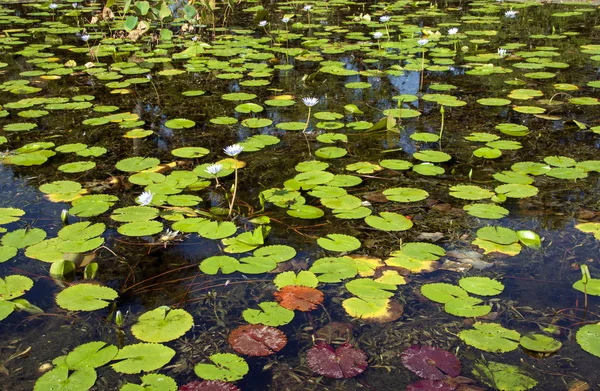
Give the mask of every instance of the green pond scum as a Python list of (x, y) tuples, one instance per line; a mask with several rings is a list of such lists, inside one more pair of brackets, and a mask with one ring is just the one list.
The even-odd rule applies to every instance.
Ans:
[(0, 375), (4, 389), (46, 391), (426, 390), (581, 391), (600, 389), (600, 180), (600, 10), (594, 2), (470, 1), (359, 1), (176, 0), (34, 1), (0, 3)]

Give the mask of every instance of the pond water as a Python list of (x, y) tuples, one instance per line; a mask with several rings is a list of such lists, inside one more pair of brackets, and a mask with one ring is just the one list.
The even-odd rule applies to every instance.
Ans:
[(586, 390), (599, 388), (600, 327), (599, 204), (600, 57), (599, 14), (596, 5), (496, 2), (350, 1), (312, 2), (110, 2), (10, 3), (0, 7), (0, 106), (0, 320), (0, 367), (6, 389), (15, 390), (462, 390)]

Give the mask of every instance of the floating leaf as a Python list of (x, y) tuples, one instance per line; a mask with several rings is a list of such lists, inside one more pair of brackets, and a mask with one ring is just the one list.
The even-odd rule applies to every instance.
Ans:
[(241, 326), (234, 330), (229, 334), (228, 341), (232, 348), (238, 353), (250, 356), (267, 356), (279, 352), (287, 343), (287, 338), (283, 332), (273, 327), (257, 324), (255, 325), (247, 325)]
[(307, 271), (301, 271), (297, 274), (292, 271), (286, 271), (288, 272), (279, 273), (275, 278), (273, 282), (280, 289), (281, 289), (287, 286), (291, 286), (295, 285), (300, 286), (304, 286), (314, 288), (318, 285), (318, 280), (314, 273)]
[(276, 302), (262, 302), (257, 305), (261, 308), (261, 310), (251, 309), (247, 309), (243, 311), (242, 316), (249, 324), (263, 324), (269, 326), (281, 326), (291, 322), (294, 316), (294, 312), (281, 306)]
[(454, 298), (445, 303), (444, 310), (449, 313), (456, 316), (467, 317), (472, 317), (485, 316), (490, 312), (492, 307), (489, 305), (479, 305), (484, 302), (480, 299), (467, 296), (468, 297), (460, 297)]
[(504, 285), (498, 281), (491, 279), (487, 277), (465, 277), (460, 279), (458, 283), (461, 288), (470, 293), (483, 296), (494, 296), (500, 294), (504, 289)]
[(471, 200), (480, 200), (487, 199), (491, 198), (494, 194), (493, 192), (482, 188), (478, 186), (470, 185), (458, 185), (450, 187), (450, 195), (457, 198)]
[(88, 390), (94, 386), (97, 376), (96, 371), (92, 368), (85, 368), (69, 373), (69, 369), (67, 365), (62, 364), (41, 376), (36, 382), (34, 387), (34, 391), (45, 391), (49, 390), (66, 391)]
[(467, 344), (476, 348), (487, 351), (496, 353), (507, 352), (517, 349), (521, 335), (516, 331), (507, 329), (498, 324), (490, 323), (475, 323), (474, 329), (464, 330), (459, 333), (459, 337)]
[(180, 386), (179, 391), (240, 391), (240, 389), (234, 385), (234, 384), (217, 380), (209, 380), (205, 381), (193, 381), (184, 385)]
[(365, 298), (353, 297), (342, 302), (343, 307), (350, 316), (356, 318), (379, 323), (391, 322), (396, 320), (401, 317), (404, 311), (404, 308), (401, 304), (394, 300), (388, 299), (383, 299)]
[(283, 307), (290, 310), (298, 310), (306, 312), (316, 309), (318, 305), (322, 302), (324, 298), (323, 293), (319, 290), (314, 288), (303, 286), (288, 285), (273, 294), (278, 303)]
[(582, 327), (577, 331), (576, 336), (577, 343), (581, 346), (582, 349), (591, 354), (597, 357), (600, 357), (600, 323), (596, 324), (592, 324), (586, 325)]
[(194, 370), (197, 376), (203, 379), (212, 380), (235, 381), (240, 379), (250, 371), (248, 365), (244, 359), (231, 353), (218, 353), (210, 356), (209, 358), (214, 364), (208, 364), (200, 363), (195, 366)]
[(478, 204), (472, 204), (464, 206), (463, 209), (470, 215), (481, 218), (494, 219), (499, 219), (505, 217), (509, 214), (508, 210), (502, 207), (495, 204), (489, 204), (482, 203)]
[(427, 298), (433, 301), (444, 304), (448, 302), (453, 299), (461, 297), (468, 297), (468, 293), (463, 289), (455, 285), (444, 283), (432, 283), (421, 286), (420, 292)]
[(502, 391), (522, 391), (531, 389), (537, 385), (537, 381), (525, 374), (519, 367), (512, 365), (489, 361), (485, 363), (475, 363), (473, 370), (473, 373), (480, 378), (491, 387), (495, 388)]
[(131, 328), (132, 334), (137, 338), (145, 342), (167, 342), (178, 338), (186, 333), (193, 326), (194, 322), (192, 316), (186, 311), (182, 309), (172, 309), (162, 306), (151, 311), (146, 312), (140, 316), (135, 324)]
[(159, 369), (168, 363), (175, 356), (176, 352), (172, 349), (166, 346), (160, 344), (146, 343), (138, 343), (140, 344), (129, 345), (121, 348), (113, 360), (118, 361), (110, 366), (118, 373), (135, 374), (142, 372), (150, 372)]
[(65, 309), (73, 311), (91, 311), (104, 308), (108, 306), (112, 300), (116, 299), (118, 295), (116, 291), (111, 288), (87, 283), (81, 283), (68, 287), (57, 295), (56, 301), (59, 306)]
[(520, 341), (520, 345), (524, 348), (531, 351), (543, 353), (552, 353), (558, 351), (562, 347), (562, 343), (552, 338), (542, 334), (528, 334), (521, 337)]
[(118, 351), (117, 347), (113, 345), (107, 345), (107, 343), (102, 341), (97, 341), (80, 345), (74, 349), (66, 356), (65, 361), (66, 364), (70, 370), (79, 370), (87, 368), (95, 368), (103, 366), (112, 360), (116, 355)]
[(47, 233), (43, 230), (38, 228), (34, 228), (32, 229), (21, 229), (10, 232), (6, 234), (1, 238), (1, 242), (3, 246), (13, 247), (18, 249), (25, 248), (40, 242), (45, 239)]
[(316, 260), (311, 267), (309, 271), (317, 275), (320, 282), (331, 283), (337, 283), (342, 281), (342, 280), (354, 277), (359, 273), (355, 262), (352, 258), (346, 257), (341, 257), (333, 258), (329, 258), (321, 258)]
[(345, 284), (346, 289), (351, 293), (363, 299), (383, 299), (392, 297), (397, 287), (394, 285), (377, 282), (371, 279), (365, 278), (353, 280)]
[(422, 378), (436, 380), (443, 380), (447, 376), (455, 377), (459, 375), (461, 371), (461, 364), (458, 358), (453, 354), (443, 349), (435, 347), (414, 345), (402, 351), (402, 362), (405, 367), (415, 373)]
[(402, 187), (397, 188), (392, 188), (384, 190), (383, 193), (388, 200), (399, 202), (411, 202), (420, 201), (427, 198), (430, 194), (426, 191), (421, 189), (416, 188)]
[(359, 240), (351, 236), (340, 234), (328, 234), (326, 237), (317, 239), (317, 244), (323, 248), (330, 251), (342, 252), (346, 252), (353, 251), (360, 248), (361, 244)]
[(477, 237), (481, 239), (504, 245), (509, 245), (518, 241), (518, 237), (515, 231), (504, 227), (498, 226), (489, 226), (481, 228), (477, 231)]
[(355, 377), (363, 372), (368, 366), (366, 354), (362, 350), (355, 348), (347, 342), (335, 349), (322, 341), (307, 351), (307, 364), (314, 372), (322, 376), (339, 379)]

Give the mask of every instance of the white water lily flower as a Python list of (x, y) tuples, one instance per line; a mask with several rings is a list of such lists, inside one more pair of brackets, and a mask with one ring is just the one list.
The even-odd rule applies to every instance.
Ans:
[(217, 164), (212, 164), (206, 167), (205, 171), (208, 173), (212, 175), (216, 175), (222, 171), (223, 167), (221, 164), (215, 163)]
[(303, 9), (304, 11), (308, 12), (312, 9), (312, 5), (306, 5)]
[(385, 16), (381, 16), (379, 19), (381, 23), (386, 23), (390, 21), (391, 17), (386, 15)]
[(448, 30), (448, 35), (454, 35), (458, 33), (458, 28), (452, 28)]
[(507, 50), (503, 48), (498, 48), (497, 55), (498, 53), (498, 56), (503, 58), (504, 57), (507, 55)]
[(225, 155), (226, 153), (228, 156), (235, 157), (239, 155), (243, 150), (244, 148), (242, 145), (238, 144), (234, 144), (224, 148)]
[(505, 12), (504, 16), (507, 18), (515, 18), (518, 12), (513, 10), (509, 10)]
[(152, 80), (152, 76), (149, 74), (147, 74), (146, 77), (148, 80)]
[(86, 33), (82, 34), (80, 38), (85, 42), (87, 42), (88, 41), (90, 37), (89, 34), (84, 34)]
[(52, 4), (49, 4), (49, 8), (53, 10), (58, 8), (58, 4), (54, 3), (50, 3)]
[(285, 24), (287, 24), (290, 20), (291, 19), (287, 17), (283, 17), (285, 18), (282, 18), (282, 22)]
[(72, 3), (72, 7), (75, 8), (79, 7), (78, 6), (78, 3), (74, 2), (76, 3)]
[(179, 231), (172, 231), (169, 229), (167, 229), (165, 233), (160, 236), (159, 241), (164, 242), (175, 240), (179, 233)]
[(306, 98), (302, 98), (303, 103), (308, 107), (312, 107), (319, 103), (319, 99), (315, 97), (304, 97)]
[(262, 27), (263, 27), (267, 26), (268, 22), (265, 20), (263, 20), (259, 22), (259, 26)]
[(383, 33), (379, 32), (375, 32), (374, 34), (373, 32), (373, 37), (376, 39), (380, 39), (383, 35)]
[(141, 195), (137, 197), (136, 201), (142, 206), (146, 206), (149, 205), (152, 201), (153, 197), (153, 193), (146, 191), (144, 191)]
[(416, 42), (421, 46), (423, 46), (429, 42), (429, 40), (427, 39), (421, 39)]

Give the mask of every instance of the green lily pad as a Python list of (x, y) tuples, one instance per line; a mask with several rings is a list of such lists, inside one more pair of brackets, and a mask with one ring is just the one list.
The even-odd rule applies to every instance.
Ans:
[(592, 324), (586, 325), (582, 327), (577, 331), (576, 336), (577, 343), (581, 346), (582, 349), (591, 354), (597, 357), (600, 357), (600, 323), (596, 324)]
[(492, 323), (475, 323), (474, 329), (464, 330), (459, 333), (459, 338), (469, 345), (482, 350), (498, 353), (508, 352), (517, 349), (520, 339), (520, 334), (516, 331), (507, 329), (498, 324)]
[(552, 353), (558, 351), (562, 347), (562, 343), (552, 338), (542, 334), (537, 334), (533, 333), (522, 336), (520, 340), (520, 345), (526, 349), (531, 351), (543, 353)]
[(31, 229), (21, 229), (10, 232), (6, 234), (1, 238), (1, 242), (3, 246), (13, 247), (19, 249), (28, 247), (44, 240), (46, 236), (46, 232), (44, 230), (37, 228)]
[(209, 358), (213, 364), (208, 364), (200, 363), (195, 366), (194, 370), (197, 376), (203, 379), (210, 380), (218, 380), (231, 382), (239, 380), (249, 372), (249, 367), (244, 359), (236, 355), (229, 353), (218, 353), (210, 356)]
[(281, 306), (276, 302), (262, 302), (257, 305), (261, 308), (260, 310), (252, 309), (247, 309), (243, 311), (242, 316), (249, 324), (262, 324), (275, 327), (285, 325), (292, 321), (294, 316), (294, 312)]
[(62, 308), (73, 311), (91, 311), (104, 308), (108, 306), (112, 300), (116, 299), (118, 295), (116, 291), (111, 288), (87, 283), (81, 283), (68, 287), (57, 295), (56, 300), (57, 304)]
[(489, 305), (479, 305), (483, 302), (480, 298), (468, 297), (460, 297), (454, 298), (446, 302), (444, 308), (446, 312), (452, 315), (464, 317), (473, 317), (484, 316), (491, 312), (492, 307)]
[(329, 257), (318, 259), (314, 262), (309, 271), (315, 274), (320, 282), (329, 283), (338, 283), (345, 279), (352, 278), (358, 274), (358, 270), (355, 262), (352, 258), (346, 257)]
[(494, 296), (500, 294), (504, 289), (504, 285), (498, 281), (491, 279), (487, 277), (465, 277), (460, 279), (458, 283), (461, 288), (470, 293), (483, 296)]
[(134, 374), (144, 371), (149, 372), (159, 369), (168, 363), (175, 356), (176, 352), (172, 349), (164, 345), (152, 343), (140, 343), (133, 345), (128, 345), (119, 350), (113, 361), (119, 361), (110, 365), (117, 373)]
[(309, 271), (301, 271), (296, 274), (295, 272), (291, 271), (286, 271), (288, 272), (279, 273), (275, 278), (273, 282), (279, 290), (286, 286), (305, 286), (309, 287), (314, 288), (318, 285), (318, 280), (315, 274)]
[(387, 199), (397, 202), (413, 202), (420, 201), (425, 199), (430, 195), (427, 191), (417, 188), (403, 187), (397, 188), (392, 188), (384, 190), (383, 193)]
[(195, 122), (191, 120), (180, 118), (176, 118), (178, 119), (173, 119), (166, 121), (164, 125), (169, 128), (174, 129), (184, 129), (191, 128), (195, 126)]
[(385, 231), (404, 231), (410, 229), (413, 225), (412, 221), (404, 216), (403, 215), (391, 212), (381, 212), (379, 216), (367, 216), (365, 219), (365, 223), (371, 227)]
[(506, 217), (509, 213), (509, 211), (502, 207), (495, 204), (487, 203), (481, 203), (477, 204), (472, 204), (464, 206), (463, 209), (470, 215), (481, 218), (492, 219), (498, 219)]
[(463, 289), (455, 285), (444, 283), (429, 283), (421, 286), (420, 290), (423, 295), (427, 298), (435, 302), (444, 304), (456, 298), (463, 297), (468, 297), (468, 293)]
[(186, 311), (182, 309), (171, 309), (168, 307), (163, 306), (147, 312), (146, 312), (139, 317), (136, 323), (132, 326), (131, 331), (135, 337), (145, 342), (167, 342), (178, 338), (185, 334), (188, 330), (192, 328), (194, 321), (191, 315)]
[(359, 240), (351, 236), (340, 234), (329, 234), (325, 237), (317, 239), (317, 244), (321, 247), (329, 251), (342, 252), (348, 252), (356, 250), (360, 248), (361, 244)]

